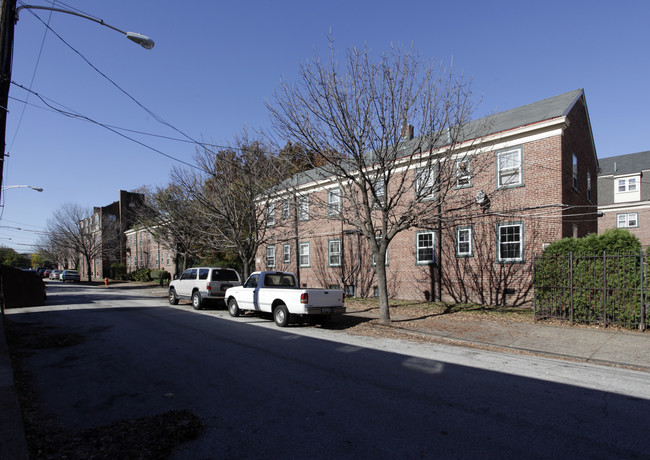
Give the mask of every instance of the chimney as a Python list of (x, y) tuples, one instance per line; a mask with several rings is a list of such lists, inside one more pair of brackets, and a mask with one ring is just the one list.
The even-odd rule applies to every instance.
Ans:
[(400, 139), (403, 141), (407, 141), (413, 139), (414, 137), (414, 129), (413, 125), (408, 124), (404, 124), (402, 127)]

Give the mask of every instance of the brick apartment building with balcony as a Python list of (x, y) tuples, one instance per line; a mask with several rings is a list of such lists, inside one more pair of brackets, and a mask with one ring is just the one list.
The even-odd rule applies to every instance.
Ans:
[(598, 209), (602, 214), (599, 220), (598, 231), (602, 233), (610, 228), (623, 228), (628, 230), (639, 238), (644, 249), (650, 245), (650, 182), (647, 178), (650, 174), (650, 151), (616, 156), (600, 159), (599, 163), (600, 169), (598, 180)]
[[(452, 199), (456, 202), (473, 202), (474, 206), (460, 213), (447, 211), (442, 203), (442, 215), (446, 225), (421, 226), (399, 233), (390, 243), (386, 258), (389, 295), (394, 298), (413, 300), (430, 300), (440, 288), (444, 300), (493, 304), (523, 304), (532, 298), (532, 269), (534, 256), (541, 253), (546, 244), (564, 237), (581, 237), (598, 231), (597, 213), (598, 189), (596, 185), (598, 164), (584, 91), (580, 89), (487, 117), (476, 122), (488, 121), (489, 131), (460, 149), (463, 158), (470, 158), (471, 169), (459, 163), (458, 177)], [(285, 270), (297, 272), (301, 285), (344, 288), (349, 295), (368, 297), (377, 295), (376, 274), (368, 246), (363, 236), (337, 216), (337, 212), (345, 212), (339, 185), (332, 178), (314, 177), (309, 171), (292, 177), (295, 186), (285, 191), (267, 210), (272, 238), (257, 254), (257, 268)], [(484, 192), (490, 199), (489, 208), (477, 205), (478, 192)], [(406, 170), (407, 180), (416, 181), (415, 168)], [(438, 269), (442, 283), (437, 287)], [(483, 168), (473, 167), (488, 164)]]

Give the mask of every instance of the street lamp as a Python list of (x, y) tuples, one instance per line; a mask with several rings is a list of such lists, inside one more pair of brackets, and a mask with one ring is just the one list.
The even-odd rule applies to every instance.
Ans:
[(2, 185), (5, 150), (6, 125), (8, 101), (11, 79), (14, 26), (18, 18), (18, 12), (22, 9), (37, 9), (55, 11), (80, 17), (92, 21), (121, 33), (130, 40), (139, 44), (146, 49), (152, 49), (155, 42), (145, 35), (132, 32), (126, 32), (106, 23), (102, 20), (68, 10), (44, 6), (24, 5), (16, 8), (16, 0), (2, 0), (0, 4), (0, 186)]
[(29, 188), (34, 190), (38, 192), (43, 192), (43, 188), (39, 187), (36, 187), (28, 185), (13, 185), (11, 186), (3, 186), (1, 190), (3, 191), (14, 188)]
[(21, 9), (36, 9), (54, 11), (77, 16), (92, 21), (123, 34), (130, 40), (140, 45), (146, 49), (152, 49), (156, 43), (150, 38), (141, 34), (133, 32), (127, 32), (106, 23), (101, 19), (97, 19), (83, 14), (68, 10), (53, 7), (30, 5), (22, 5), (15, 9), (15, 21), (18, 21), (19, 17), (18, 16)]

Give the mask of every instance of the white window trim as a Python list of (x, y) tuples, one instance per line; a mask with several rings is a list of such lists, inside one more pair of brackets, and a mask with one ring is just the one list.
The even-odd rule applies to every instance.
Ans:
[(422, 201), (435, 199), (435, 180), (436, 178), (435, 167), (422, 167), (415, 170), (415, 189), (416, 199), (422, 200)]
[[(638, 214), (637, 212), (632, 212), (628, 213), (616, 213), (616, 228), (635, 228), (639, 227)], [(633, 220), (634, 224), (630, 226), (630, 220)], [(619, 225), (622, 217), (623, 225)], [(633, 215), (633, 219), (629, 218)]]
[(283, 244), (283, 263), (287, 264), (291, 262), (291, 245), (289, 244)]
[[(473, 256), (473, 227), (461, 227), (456, 229), (456, 257), (469, 257)], [(460, 237), (461, 232), (468, 232), (469, 236), (467, 242), (469, 245), (469, 250), (461, 253), (460, 246), (461, 242)]]
[(267, 208), (267, 226), (271, 226), (275, 225), (275, 203), (269, 203), (268, 207)]
[(266, 266), (269, 268), (274, 268), (276, 265), (275, 249), (275, 245), (268, 245), (266, 248)]
[[(470, 158), (464, 158), (455, 160), (454, 168), (456, 179), (455, 189), (467, 188), (472, 187), (472, 164)], [(464, 172), (462, 171), (460, 165), (465, 163), (466, 167)], [(461, 181), (466, 181), (466, 183), (461, 183)]]
[[(429, 265), (435, 263), (436, 257), (435, 251), (436, 239), (436, 235), (434, 231), (418, 231), (415, 235), (415, 259), (416, 265)], [(431, 260), (420, 260), (420, 249), (428, 248), (430, 246), (420, 246), (419, 241), (419, 236), (429, 234), (432, 236), (431, 243), (432, 256)]]
[[(334, 239), (328, 241), (328, 266), (333, 267), (340, 267), (342, 264), (341, 250), (342, 248), (340, 239)], [(337, 243), (338, 247), (338, 251), (333, 251), (332, 245)], [(338, 262), (332, 263), (332, 257), (338, 257)]]
[(310, 197), (307, 195), (298, 197), (298, 221), (308, 221), (310, 217)]
[[(515, 187), (523, 185), (523, 147), (515, 147), (513, 148), (507, 149), (496, 152), (497, 187), (498, 188), (504, 188)], [(518, 157), (518, 162), (517, 166), (509, 168), (501, 168), (501, 157), (516, 152)], [(503, 176), (509, 176), (518, 177), (517, 181), (510, 182), (502, 184)]]
[[(309, 267), (310, 265), (310, 243), (308, 242), (304, 242), (299, 244), (299, 266), (302, 267)], [(306, 262), (303, 262), (303, 257), (306, 257)]]
[[(512, 223), (503, 223), (497, 225), (497, 240), (498, 262), (506, 263), (511, 262), (520, 262), (524, 261), (524, 227), (523, 223), (519, 222)], [(511, 257), (507, 258), (502, 256), (502, 252), (501, 229), (508, 227), (519, 227), (519, 239), (518, 243), (519, 247), (519, 257)], [(511, 242), (507, 242), (503, 244), (515, 244)]]
[(328, 190), (328, 216), (337, 216), (341, 214), (341, 188), (335, 188)]

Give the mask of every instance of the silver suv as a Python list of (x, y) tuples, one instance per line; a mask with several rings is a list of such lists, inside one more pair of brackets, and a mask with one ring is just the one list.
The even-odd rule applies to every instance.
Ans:
[(177, 305), (180, 299), (191, 300), (193, 308), (197, 310), (202, 309), (206, 301), (213, 302), (223, 300), (226, 289), (230, 287), (241, 285), (241, 279), (237, 271), (230, 268), (208, 267), (195, 267), (185, 270), (179, 279), (173, 280), (170, 284), (168, 293), (169, 297), (169, 303), (173, 305)]

